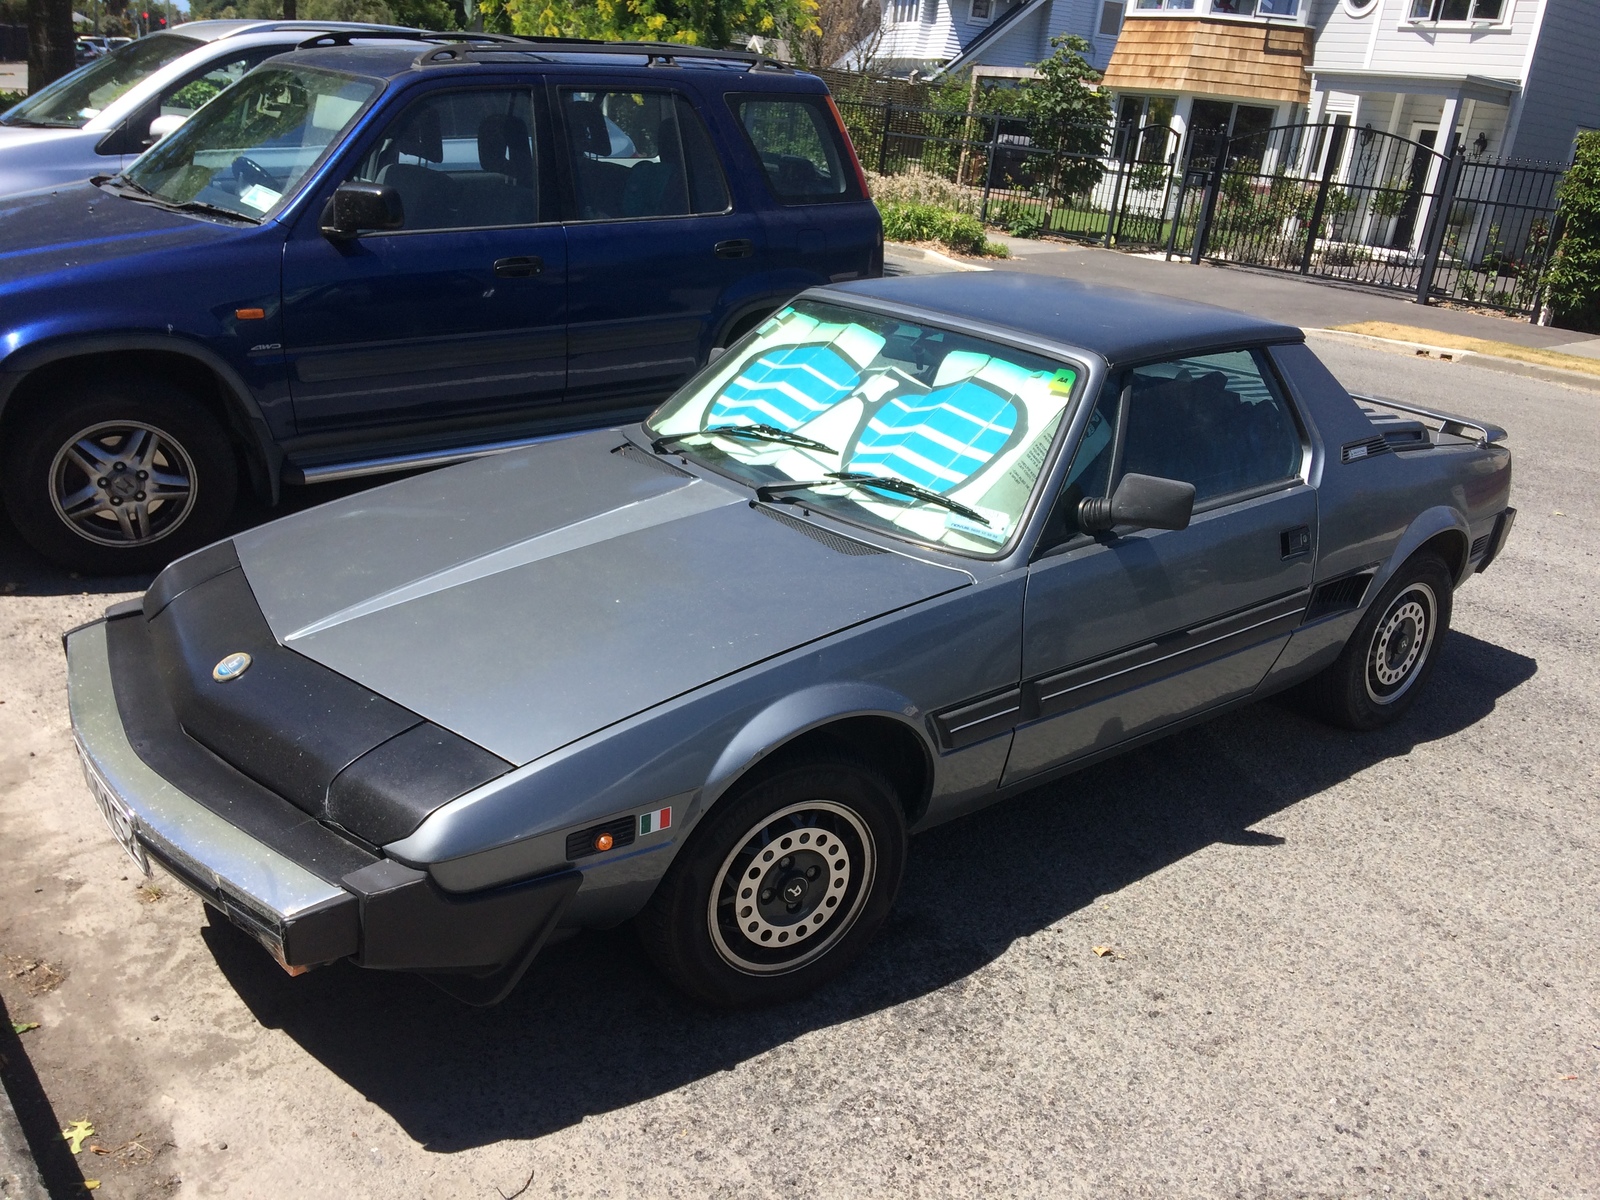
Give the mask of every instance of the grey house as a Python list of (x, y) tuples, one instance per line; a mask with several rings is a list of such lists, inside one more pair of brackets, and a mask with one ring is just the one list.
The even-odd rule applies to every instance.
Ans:
[[(1050, 39), (1061, 34), (1077, 34), (1090, 42), (1089, 60), (1103, 71), (1115, 46), (1124, 13), (1123, 0), (884, 0), (883, 26), (875, 45), (854, 51), (856, 58), (867, 57), (873, 70), (895, 76), (927, 78), (970, 71), (982, 78), (1026, 78), (1033, 74), (1031, 65), (1051, 55)], [(846, 61), (839, 66), (860, 67), (862, 62)]]

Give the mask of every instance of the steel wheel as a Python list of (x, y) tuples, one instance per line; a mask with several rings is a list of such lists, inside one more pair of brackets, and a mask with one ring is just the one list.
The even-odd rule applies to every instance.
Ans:
[(1425, 582), (1415, 581), (1397, 595), (1377, 624), (1367, 657), (1366, 690), (1371, 702), (1381, 705), (1392, 704), (1405, 694), (1419, 677), (1431, 651), (1437, 627), (1438, 602), (1433, 589)]
[(822, 955), (852, 927), (873, 884), (877, 851), (869, 828), (855, 812), (831, 801), (817, 800), (788, 806), (755, 824), (722, 862), (707, 910), (709, 934), (720, 957), (734, 969), (754, 974), (775, 974), (795, 970)]
[(132, 421), (103, 421), (80, 430), (58, 450), (50, 467), (50, 500), (57, 515), (80, 537), (103, 546), (132, 546), (153, 543), (173, 533), (192, 512), (197, 492), (196, 470), (190, 455), (178, 440), (156, 426)]

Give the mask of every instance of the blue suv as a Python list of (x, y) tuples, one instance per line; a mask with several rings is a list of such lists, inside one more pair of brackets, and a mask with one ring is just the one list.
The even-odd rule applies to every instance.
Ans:
[(28, 542), (59, 563), (94, 572), (146, 571), (219, 534), (242, 482), (270, 503), (289, 485), (440, 464), (586, 426), (635, 420), (801, 288), (882, 273), (882, 228), (840, 118), (821, 80), (755, 55), (665, 45), (580, 43), (538, 39), (385, 37), (343, 32), (320, 36), (255, 69), (119, 175), (0, 201), (0, 481), (10, 518)]

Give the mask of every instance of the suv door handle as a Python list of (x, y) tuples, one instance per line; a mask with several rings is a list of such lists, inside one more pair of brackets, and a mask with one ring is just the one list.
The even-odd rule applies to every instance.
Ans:
[(738, 259), (752, 256), (754, 252), (753, 240), (741, 238), (720, 241), (715, 244), (714, 250), (717, 257), (724, 259)]
[(543, 268), (542, 258), (535, 256), (509, 257), (496, 260), (493, 265), (494, 275), (504, 278), (525, 278), (535, 276), (541, 273)]

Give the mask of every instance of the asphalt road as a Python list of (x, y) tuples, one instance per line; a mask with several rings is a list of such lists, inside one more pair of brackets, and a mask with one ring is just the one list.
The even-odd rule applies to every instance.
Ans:
[(1273, 702), (1256, 706), (918, 839), (896, 914), (861, 966), (813, 1000), (732, 1017), (702, 1011), (666, 990), (623, 929), (552, 950), (506, 1005), (467, 1010), (418, 979), (333, 967), (294, 980), (166, 879), (145, 891), (97, 817), (80, 778), (66, 719), (59, 635), (141, 582), (95, 586), (45, 569), (0, 531), (0, 990), (14, 1020), (42, 1023), (22, 1041), (59, 1124), (86, 1118), (97, 1130), (76, 1160), (104, 1197), (421, 1197), (586, 1196), (1582, 1197), (1600, 1195), (1600, 850), (1596, 539), (1600, 395), (1477, 369), (1327, 342), (1317, 345), (1346, 384), (1482, 415), (1511, 429), (1520, 520), (1501, 562), (1463, 589), (1432, 687), (1400, 727), (1365, 737), (1328, 730)]

